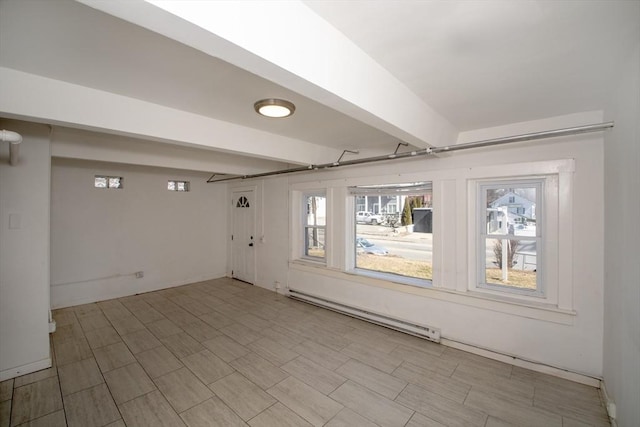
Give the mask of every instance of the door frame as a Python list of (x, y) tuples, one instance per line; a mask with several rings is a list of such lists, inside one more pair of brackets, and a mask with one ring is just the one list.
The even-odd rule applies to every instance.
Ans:
[(258, 185), (249, 186), (230, 187), (228, 195), (229, 204), (228, 215), (230, 227), (228, 228), (227, 239), (228, 244), (227, 249), (228, 257), (227, 276), (233, 278), (233, 274), (232, 273), (234, 264), (233, 253), (233, 242), (231, 239), (234, 229), (234, 217), (235, 219), (234, 210), (235, 207), (234, 198), (235, 193), (246, 192), (253, 192), (253, 202), (254, 206), (253, 210), (253, 214), (254, 248), (254, 254), (252, 262), (253, 275), (249, 277), (251, 285), (256, 285), (257, 279), (257, 260), (258, 256), (257, 251), (259, 238), (257, 238), (258, 232), (258, 226), (257, 221), (259, 204), (258, 201)]

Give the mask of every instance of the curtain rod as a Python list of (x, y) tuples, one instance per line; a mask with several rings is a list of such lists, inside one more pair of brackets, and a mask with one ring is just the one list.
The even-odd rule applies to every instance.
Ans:
[(514, 143), (585, 133), (601, 131), (614, 127), (614, 121), (604, 123), (579, 126), (497, 138), (438, 147), (431, 147), (414, 151), (398, 153), (352, 160), (340, 161), (342, 157), (336, 162), (304, 166), (255, 174), (235, 176), (214, 180), (215, 173), (206, 182), (213, 183), (264, 177), (295, 173), (330, 169), (345, 166), (357, 165), (385, 161), (390, 161), (435, 154), (442, 153)]

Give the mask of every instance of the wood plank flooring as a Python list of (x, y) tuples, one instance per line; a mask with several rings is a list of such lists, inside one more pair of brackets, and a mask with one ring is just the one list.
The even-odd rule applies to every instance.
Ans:
[(269, 291), (226, 278), (54, 311), (58, 329), (51, 339), (54, 367), (0, 383), (0, 427), (28, 426), (75, 427), (108, 426), (148, 427), (165, 426), (334, 426), (609, 426), (609, 421), (597, 389), (476, 356), (286, 298)]

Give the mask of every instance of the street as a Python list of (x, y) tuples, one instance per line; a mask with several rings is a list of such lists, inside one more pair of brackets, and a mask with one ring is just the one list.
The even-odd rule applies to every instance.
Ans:
[(377, 246), (386, 248), (390, 254), (412, 260), (431, 261), (432, 257), (432, 244), (431, 239), (418, 241), (409, 241), (378, 239), (369, 236), (361, 235)]
[[(358, 237), (363, 237), (375, 245), (387, 249), (390, 255), (401, 257), (405, 259), (432, 262), (432, 250), (433, 252), (432, 234), (428, 233), (417, 233), (390, 235), (389, 228), (380, 226), (364, 225), (358, 224)], [(518, 246), (515, 258), (517, 261), (514, 268), (520, 270), (536, 270), (536, 245), (534, 240), (521, 240)], [(493, 239), (487, 241), (486, 252), (486, 260), (487, 266), (494, 266), (495, 256), (493, 249)]]

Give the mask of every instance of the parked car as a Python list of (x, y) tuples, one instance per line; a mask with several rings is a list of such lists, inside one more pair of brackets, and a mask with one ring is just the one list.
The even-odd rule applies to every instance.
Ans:
[(380, 255), (385, 256), (389, 254), (388, 250), (381, 246), (376, 245), (366, 239), (361, 237), (356, 237), (356, 253), (364, 253), (376, 255)]
[(356, 221), (362, 223), (370, 224), (375, 225), (384, 223), (384, 217), (378, 214), (374, 214), (370, 212), (362, 211), (358, 211), (356, 214)]

